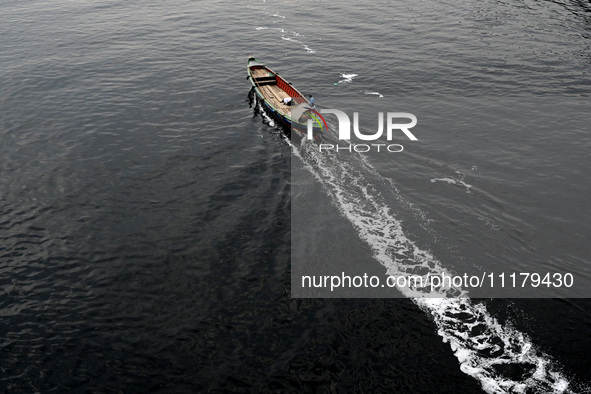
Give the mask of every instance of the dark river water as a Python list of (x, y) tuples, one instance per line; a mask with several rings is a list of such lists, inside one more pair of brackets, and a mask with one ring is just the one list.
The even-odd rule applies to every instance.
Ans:
[[(347, 2), (258, 0), (251, 2), (170, 1), (160, 4), (138, 1), (3, 1), (0, 8), (0, 393), (350, 392), (443, 393), (591, 393), (591, 245), (590, 120), (591, 69), (591, 3), (584, 1), (497, 1)], [(405, 151), (395, 155), (319, 154), (316, 145), (287, 138), (252, 95), (245, 67), (249, 54), (264, 62), (323, 107), (355, 111), (357, 104), (387, 112), (400, 108), (418, 114), (417, 142), (398, 135)], [(385, 296), (294, 294), (292, 256), (304, 234), (308, 253), (332, 244), (343, 255), (360, 259), (364, 270), (394, 274), (417, 267), (439, 272), (518, 273), (572, 273), (575, 285), (547, 291), (543, 287), (466, 293), (473, 298), (426, 298), (401, 291)], [(333, 256), (331, 263), (353, 264)]]

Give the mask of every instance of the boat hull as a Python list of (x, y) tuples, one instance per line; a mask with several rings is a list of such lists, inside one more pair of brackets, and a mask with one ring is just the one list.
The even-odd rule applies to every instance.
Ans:
[[(302, 106), (306, 112), (313, 112), (313, 107), (305, 97), (287, 81), (272, 70), (252, 57), (249, 57), (247, 67), (248, 77), (252, 85), (258, 100), (260, 100), (266, 113), (275, 120), (283, 127), (289, 130), (294, 129), (300, 132), (306, 133), (308, 128), (307, 119), (304, 123), (301, 118), (297, 120), (292, 117), (292, 111), (283, 104), (281, 100), (286, 97), (291, 97), (296, 106)], [(319, 131), (323, 128), (313, 121), (313, 131)]]

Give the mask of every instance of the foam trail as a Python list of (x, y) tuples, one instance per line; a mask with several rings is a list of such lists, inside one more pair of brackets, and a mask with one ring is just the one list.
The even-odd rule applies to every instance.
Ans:
[[(488, 393), (525, 393), (534, 392), (557, 393), (572, 393), (567, 379), (558, 370), (551, 358), (540, 352), (526, 335), (508, 325), (502, 325), (488, 313), (484, 304), (474, 302), (468, 298), (465, 290), (457, 288), (447, 288), (434, 293), (427, 289), (398, 288), (404, 295), (410, 298), (433, 319), (439, 334), (451, 347), (460, 364), (460, 370), (480, 381), (484, 391)], [(319, 153), (317, 145), (304, 140), (299, 146), (292, 145), (293, 154), (300, 159), (304, 166), (320, 183), (342, 215), (350, 221), (362, 239), (371, 247), (374, 258), (386, 267), (388, 275), (425, 275), (425, 270), (432, 274), (450, 274), (430, 252), (420, 248), (404, 234), (401, 223), (391, 211), (384, 198), (367, 179), (371, 179), (392, 184), (393, 197), (400, 201), (404, 201), (390, 179), (382, 177), (363, 155), (344, 156), (331, 151)], [(418, 210), (408, 203), (412, 210)]]
[(466, 193), (470, 193), (470, 189), (472, 185), (467, 184), (462, 180), (458, 180), (445, 177), (447, 178), (437, 178), (431, 179), (431, 183), (438, 182), (444, 182), (455, 185), (461, 186), (466, 188)]
[[(274, 28), (276, 27), (271, 28), (266, 26), (259, 26), (254, 29), (259, 30), (278, 30), (281, 34), (281, 39), (288, 41), (294, 42), (302, 46), (305, 51), (309, 53), (315, 53), (316, 51), (312, 49), (306, 44), (298, 39), (293, 37), (305, 37), (304, 35), (294, 31), (288, 31), (282, 28)], [(273, 24), (278, 24), (276, 23), (281, 22), (287, 18), (277, 12), (273, 14), (266, 12), (266, 14), (272, 17), (277, 18), (281, 18), (273, 20)]]

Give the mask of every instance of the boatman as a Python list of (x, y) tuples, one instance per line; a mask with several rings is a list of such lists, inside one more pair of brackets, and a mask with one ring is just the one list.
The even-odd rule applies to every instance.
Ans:
[(315, 101), (313, 97), (311, 96), (313, 95), (309, 95), (309, 101), (312, 107), (315, 107)]
[(282, 100), (284, 105), (291, 106), (292, 99), (291, 97), (287, 97)]

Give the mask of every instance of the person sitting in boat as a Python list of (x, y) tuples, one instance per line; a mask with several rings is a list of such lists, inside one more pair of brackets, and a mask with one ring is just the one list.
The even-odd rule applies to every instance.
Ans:
[(282, 100), (282, 101), (284, 105), (291, 106), (292, 104), (292, 99), (291, 97), (287, 97)]
[(312, 95), (309, 95), (309, 102), (312, 107), (315, 107), (315, 101)]

